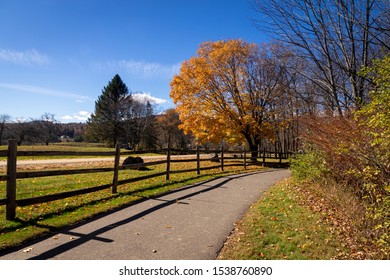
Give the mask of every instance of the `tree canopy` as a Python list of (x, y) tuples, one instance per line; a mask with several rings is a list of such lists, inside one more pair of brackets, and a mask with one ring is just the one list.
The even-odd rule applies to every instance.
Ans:
[(170, 95), (173, 99), (182, 122), (181, 128), (187, 133), (192, 132), (199, 142), (217, 142), (224, 140), (233, 143), (247, 142), (252, 151), (256, 151), (261, 140), (266, 137), (273, 138), (275, 133), (275, 128), (282, 124), (277, 122), (277, 112), (283, 104), (281, 100), (284, 93), (284, 70), (273, 54), (275, 50), (272, 45), (260, 47), (255, 44), (245, 42), (241, 40), (227, 40), (229, 41), (206, 42), (200, 45), (196, 55), (183, 63), (180, 70), (180, 74), (174, 76), (171, 82), (171, 90)]

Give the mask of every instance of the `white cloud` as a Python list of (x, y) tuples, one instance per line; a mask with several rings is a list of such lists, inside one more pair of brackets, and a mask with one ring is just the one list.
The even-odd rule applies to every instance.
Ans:
[(118, 60), (120, 61), (115, 61), (104, 63), (98, 63), (94, 66), (98, 68), (103, 68), (103, 69), (108, 67), (114, 69), (122, 69), (133, 75), (134, 75), (149, 79), (153, 79), (157, 78), (168, 79), (172, 78), (173, 75), (178, 73), (180, 69), (181, 63), (170, 65), (152, 62), (139, 61), (129, 60)]
[(167, 100), (151, 96), (151, 94), (147, 92), (143, 92), (141, 93), (133, 93), (132, 96), (134, 100), (145, 103), (149, 101), (150, 103), (160, 105), (168, 102)]
[(62, 117), (61, 118), (62, 121), (67, 122), (86, 122), (90, 116), (92, 114), (86, 111), (81, 111), (77, 113), (72, 115), (66, 115)]
[(80, 98), (75, 100), (77, 101), (75, 102), (80, 103), (85, 103), (91, 100), (89, 97), (84, 96), (80, 96)]
[(69, 115), (66, 115), (60, 118), (65, 121), (70, 121), (74, 119), (73, 117)]
[(33, 49), (25, 51), (18, 51), (6, 49), (0, 49), (0, 61), (10, 62), (11, 63), (25, 65), (41, 65), (48, 64), (50, 61), (47, 55), (38, 52), (37, 50)]
[(181, 66), (177, 64), (173, 65), (166, 65), (158, 63), (144, 62), (129, 60), (122, 60), (118, 62), (118, 66), (133, 74), (137, 74), (147, 78), (158, 78), (156, 77), (165, 78), (169, 78), (179, 71), (180, 67)]
[(4, 83), (0, 83), (0, 87), (8, 89), (20, 91), (29, 92), (42, 95), (46, 95), (59, 97), (63, 97), (67, 98), (72, 99), (79, 103), (83, 103), (91, 100), (88, 96), (84, 96), (70, 92), (61, 91), (48, 88), (46, 88), (30, 85), (18, 84)]

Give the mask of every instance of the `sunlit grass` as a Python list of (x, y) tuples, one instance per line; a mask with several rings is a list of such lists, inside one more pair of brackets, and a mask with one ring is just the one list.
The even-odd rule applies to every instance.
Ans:
[(328, 229), (328, 225), (324, 224), (320, 213), (314, 212), (300, 203), (296, 192), (290, 184), (284, 182), (271, 187), (257, 203), (253, 205), (244, 218), (239, 224), (235, 233), (221, 252), (219, 259), (254, 259), (258, 260), (267, 259), (293, 259), (297, 260), (314, 259), (330, 259), (335, 258), (339, 253), (345, 249), (340, 241), (334, 233)]
[[(29, 145), (21, 146), (17, 147), (17, 150), (23, 152), (97, 152), (95, 153), (104, 152), (115, 152), (115, 149), (105, 147), (100, 144), (88, 143), (76, 143), (70, 142), (68, 143), (58, 143), (47, 145)], [(43, 155), (38, 156), (22, 156), (18, 157), (18, 160), (40, 160), (47, 159), (76, 158), (80, 158), (80, 156), (68, 155), (49, 156)], [(0, 151), (4, 151), (8, 149), (8, 145), (0, 146)], [(145, 156), (160, 155), (155, 153), (144, 153), (141, 155)], [(85, 156), (85, 158), (98, 157), (113, 157), (111, 156)], [(6, 160), (6, 157), (0, 157), (0, 160)]]

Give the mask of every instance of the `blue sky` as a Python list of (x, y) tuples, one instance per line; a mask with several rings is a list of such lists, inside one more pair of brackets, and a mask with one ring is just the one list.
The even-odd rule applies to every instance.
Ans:
[(14, 118), (25, 119), (38, 118), (45, 113), (52, 113), (59, 122), (83, 122), (94, 110), (95, 103), (103, 88), (118, 73), (136, 98), (147, 98), (153, 101), (159, 111), (175, 107), (169, 96), (169, 83), (174, 74), (179, 72), (181, 63), (194, 55), (201, 42), (240, 38), (250, 42), (261, 43), (269, 40), (254, 27), (252, 20), (260, 16), (251, 8), (251, 0), (168, 0), (164, 1), (148, 0), (0, 0), (0, 114), (8, 114)]

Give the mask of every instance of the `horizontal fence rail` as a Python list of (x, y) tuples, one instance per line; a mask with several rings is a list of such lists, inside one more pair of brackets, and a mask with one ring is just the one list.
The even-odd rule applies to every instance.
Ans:
[[(6, 205), (6, 220), (12, 220), (16, 217), (16, 206), (27, 206), (40, 203), (44, 203), (99, 191), (105, 190), (111, 188), (112, 193), (117, 193), (117, 186), (133, 183), (158, 177), (165, 176), (165, 180), (170, 180), (170, 174), (176, 174), (190, 172), (195, 172), (199, 175), (202, 171), (220, 168), (223, 172), (225, 167), (243, 166), (245, 168), (254, 163), (251, 159), (253, 160), (251, 151), (237, 151), (211, 150), (200, 151), (200, 149), (192, 150), (181, 150), (169, 149), (158, 151), (147, 151), (145, 152), (166, 153), (166, 159), (137, 164), (125, 165), (120, 165), (120, 156), (134, 155), (134, 152), (120, 150), (120, 145), (118, 144), (114, 152), (68, 152), (46, 151), (17, 151), (17, 145), (15, 140), (9, 140), (8, 150), (0, 152), (0, 157), (7, 157), (7, 175), (0, 175), (0, 181), (6, 181), (6, 199), (0, 199), (0, 205)], [(112, 183), (52, 194), (28, 198), (16, 199), (17, 183), (17, 179), (22, 179), (71, 175), (99, 173), (112, 171), (113, 175)], [(91, 168), (37, 171), (17, 172), (17, 157), (20, 156), (89, 156), (101, 157), (104, 156), (114, 156), (114, 167)], [(136, 169), (163, 164), (167, 165), (165, 171), (138, 177), (118, 180), (118, 172), (123, 170)], [(263, 159), (258, 164), (266, 164), (265, 158), (279, 159), (279, 164), (282, 165), (282, 159), (287, 159), (291, 153), (276, 153), (261, 151), (255, 159)], [(184, 170), (171, 170), (171, 163), (190, 163), (192, 162), (197, 163), (197, 167)], [(219, 155), (216, 159), (215, 165), (202, 167), (200, 163), (213, 160), (212, 157), (205, 158), (200, 156), (201, 151), (202, 154)], [(194, 155), (194, 158), (172, 158), (172, 155)], [(244, 162), (226, 163), (225, 160), (238, 160)]]

